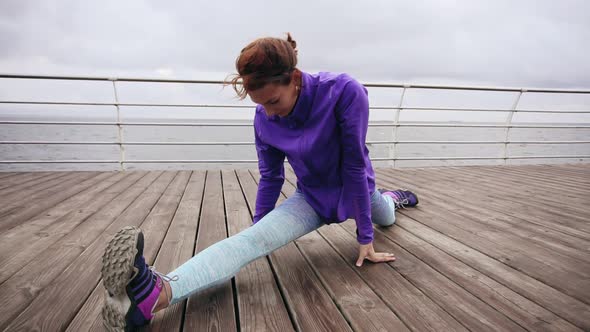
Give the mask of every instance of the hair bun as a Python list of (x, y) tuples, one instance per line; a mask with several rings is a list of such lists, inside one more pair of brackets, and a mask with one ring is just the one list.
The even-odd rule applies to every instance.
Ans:
[(287, 32), (287, 42), (291, 45), (297, 55), (297, 44), (295, 40), (294, 40), (289, 32)]

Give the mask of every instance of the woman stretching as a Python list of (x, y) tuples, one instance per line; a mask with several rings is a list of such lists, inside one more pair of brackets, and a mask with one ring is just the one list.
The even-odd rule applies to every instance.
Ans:
[[(356, 221), (359, 253), (356, 265), (360, 267), (365, 259), (375, 263), (393, 261), (396, 257), (391, 253), (374, 252), (372, 223), (384, 226), (394, 225), (395, 209), (404, 206), (415, 206), (419, 200), (411, 191), (375, 189), (375, 177), (365, 142), (368, 126), (369, 105), (366, 88), (346, 74), (325, 73), (309, 74), (298, 69), (296, 43), (288, 33), (287, 40), (272, 38), (257, 39), (242, 50), (236, 61), (237, 76), (230, 82), (241, 100), (248, 96), (257, 104), (254, 121), (255, 143), (260, 174), (253, 225), (246, 229), (203, 250), (166, 276), (147, 265), (143, 256), (143, 235), (137, 227), (126, 227), (120, 230), (108, 244), (102, 262), (102, 279), (107, 292), (102, 312), (105, 325), (109, 331), (131, 330), (148, 323), (153, 317), (153, 313), (185, 299), (198, 292), (228, 281), (249, 263), (326, 224), (339, 223), (351, 217)], [(297, 177), (297, 192), (275, 208), (284, 180), (284, 164), (286, 156)]]

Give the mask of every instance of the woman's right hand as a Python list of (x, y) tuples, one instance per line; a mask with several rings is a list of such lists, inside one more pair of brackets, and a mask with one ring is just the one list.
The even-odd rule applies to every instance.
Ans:
[(364, 259), (367, 259), (374, 263), (394, 261), (396, 259), (393, 253), (389, 253), (375, 252), (373, 247), (372, 242), (364, 245), (360, 244), (359, 251), (359, 256), (356, 263), (356, 266), (361, 267), (363, 263)]

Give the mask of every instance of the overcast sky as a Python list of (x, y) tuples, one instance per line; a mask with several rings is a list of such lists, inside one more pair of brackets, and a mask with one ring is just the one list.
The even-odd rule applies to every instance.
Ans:
[(311, 72), (322, 71), (347, 72), (365, 82), (383, 81), (405, 83), (452, 84), (563, 88), (590, 88), (590, 0), (525, 0), (451, 1), (447, 0), (409, 1), (336, 1), (314, 0), (284, 1), (182, 1), (114, 0), (92, 1), (58, 0), (1, 0), (0, 5), (0, 73), (161, 77), (222, 79), (234, 70), (234, 61), (240, 50), (250, 41), (261, 36), (282, 36), (289, 30), (299, 44), (300, 69)]

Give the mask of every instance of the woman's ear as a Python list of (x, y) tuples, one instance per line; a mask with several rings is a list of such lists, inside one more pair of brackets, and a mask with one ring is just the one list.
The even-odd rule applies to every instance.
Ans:
[(300, 70), (296, 68), (295, 68), (292, 73), (292, 80), (295, 82), (296, 86), (300, 88), (302, 83), (302, 74)]

